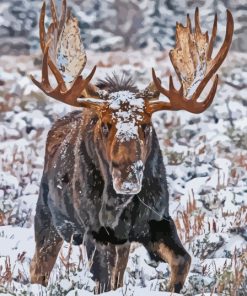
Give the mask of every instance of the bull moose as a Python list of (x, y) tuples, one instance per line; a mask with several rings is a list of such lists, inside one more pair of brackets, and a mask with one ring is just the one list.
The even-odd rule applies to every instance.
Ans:
[[(227, 20), (225, 40), (215, 58), (211, 58), (217, 29), (217, 14), (215, 17), (210, 40), (207, 33), (202, 33), (199, 22), (199, 9), (195, 9), (195, 29), (192, 30), (191, 21), (188, 14), (186, 26), (176, 24), (176, 44), (174, 49), (170, 51), (170, 58), (181, 85), (178, 91), (174, 86), (172, 76), (169, 81), (169, 90), (163, 87), (160, 80), (152, 69), (152, 82), (143, 90), (138, 90), (131, 77), (112, 75), (93, 84), (91, 80), (95, 72), (96, 66), (85, 79), (80, 75), (86, 64), (86, 54), (81, 42), (78, 21), (66, 9), (66, 0), (62, 1), (61, 17), (57, 15), (55, 3), (51, 0), (50, 4), (52, 20), (46, 33), (44, 22), (46, 7), (44, 2), (40, 16), (40, 42), (43, 55), (41, 83), (31, 76), (32, 81), (48, 96), (72, 106), (83, 108), (58, 119), (48, 133), (44, 169), (35, 216), (35, 234), (36, 248), (30, 269), (32, 283), (48, 284), (49, 276), (64, 240), (78, 245), (84, 243), (89, 256), (92, 260), (91, 271), (96, 284), (95, 293), (115, 289), (123, 285), (123, 276), (126, 266), (131, 242), (139, 242), (146, 248), (152, 259), (168, 262), (171, 269), (171, 276), (169, 286), (170, 291), (178, 292), (182, 289), (191, 264), (191, 258), (180, 241), (173, 221), (169, 214), (169, 197), (166, 178), (166, 173), (158, 140), (151, 119), (153, 113), (163, 110), (184, 110), (194, 113), (201, 113), (209, 107), (216, 93), (218, 78), (215, 74), (227, 55), (233, 35), (233, 17), (227, 9)], [(202, 91), (214, 75), (212, 86), (205, 100), (199, 100)], [(54, 88), (49, 81), (49, 70), (54, 76), (58, 85)], [(169, 101), (159, 100), (160, 93), (167, 97)]]

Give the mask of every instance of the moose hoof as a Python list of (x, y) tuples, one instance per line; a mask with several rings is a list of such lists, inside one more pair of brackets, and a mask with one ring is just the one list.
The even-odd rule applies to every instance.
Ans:
[(33, 262), (31, 262), (30, 271), (30, 280), (32, 284), (40, 284), (45, 287), (48, 285), (48, 279), (47, 275), (42, 274), (37, 266), (38, 265)]
[(48, 283), (48, 280), (46, 276), (44, 275), (31, 275), (31, 283), (34, 284), (39, 284), (45, 287), (47, 287)]

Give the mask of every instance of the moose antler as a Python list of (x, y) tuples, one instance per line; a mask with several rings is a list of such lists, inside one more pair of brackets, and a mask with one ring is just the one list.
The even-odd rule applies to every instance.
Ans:
[(201, 113), (209, 107), (213, 100), (217, 87), (218, 79), (218, 75), (216, 75), (211, 89), (206, 99), (202, 102), (197, 101), (206, 85), (218, 69), (224, 60), (228, 52), (232, 40), (233, 30), (233, 17), (229, 10), (227, 10), (227, 25), (225, 39), (219, 51), (214, 59), (211, 59), (212, 51), (217, 29), (217, 15), (215, 15), (214, 23), (212, 31), (212, 35), (209, 42), (208, 32), (202, 34), (199, 22), (199, 11), (196, 7), (195, 16), (195, 29), (193, 33), (192, 31), (190, 18), (187, 14), (187, 27), (177, 23), (176, 28), (176, 47), (170, 51), (170, 58), (179, 79), (181, 86), (179, 90), (175, 89), (172, 76), (170, 76), (169, 83), (169, 90), (165, 89), (156, 75), (154, 69), (152, 69), (152, 74), (154, 83), (158, 91), (168, 97), (169, 102), (155, 101), (150, 103), (147, 110), (151, 113), (161, 110), (186, 110), (193, 113)]
[[(60, 101), (76, 107), (87, 106), (88, 102), (83, 103), (77, 101), (77, 98), (82, 96), (87, 97), (89, 91), (91, 96), (96, 96), (96, 87), (90, 84), (89, 83), (93, 76), (96, 70), (96, 65), (89, 75), (84, 80), (81, 75), (80, 75), (86, 64), (86, 56), (85, 51), (80, 39), (80, 34), (77, 19), (71, 16), (71, 14), (67, 12), (67, 5), (66, 0), (63, 0), (62, 5), (62, 10), (60, 19), (58, 20), (56, 9), (53, 0), (51, 0), (50, 3), (52, 18), (52, 23), (50, 24), (46, 33), (44, 24), (46, 5), (44, 1), (41, 11), (39, 24), (40, 32), (40, 43), (43, 54), (42, 71), (42, 81), (38, 82), (32, 75), (31, 78), (33, 83), (49, 96), (54, 98)], [(49, 81), (48, 72), (49, 67), (52, 72), (58, 84), (56, 88), (52, 87)], [(64, 75), (67, 80), (66, 83), (63, 77)]]

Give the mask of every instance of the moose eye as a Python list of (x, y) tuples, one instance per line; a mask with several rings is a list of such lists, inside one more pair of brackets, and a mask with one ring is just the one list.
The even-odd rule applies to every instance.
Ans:
[(111, 125), (107, 123), (102, 123), (102, 132), (104, 136), (107, 136), (111, 128)]

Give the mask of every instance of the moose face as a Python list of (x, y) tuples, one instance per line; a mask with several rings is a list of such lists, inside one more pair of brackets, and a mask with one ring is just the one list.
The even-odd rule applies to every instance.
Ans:
[(98, 123), (97, 132), (98, 145), (100, 145), (102, 161), (100, 162), (107, 162), (110, 175), (111, 175), (114, 190), (119, 194), (131, 195), (139, 193), (141, 189), (145, 163), (149, 154), (152, 133), (151, 116), (146, 111), (146, 103), (144, 99), (138, 96), (138, 94), (126, 90), (109, 93), (107, 100), (107, 106), (101, 110), (100, 119)]

